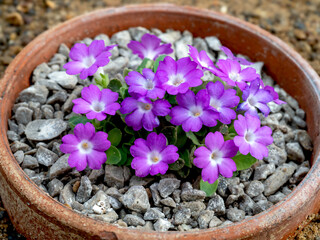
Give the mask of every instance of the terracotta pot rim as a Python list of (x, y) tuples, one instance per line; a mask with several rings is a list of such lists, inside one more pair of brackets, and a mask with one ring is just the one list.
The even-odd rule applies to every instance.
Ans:
[[(177, 12), (187, 12), (196, 16), (205, 15), (209, 16), (214, 15), (218, 16), (223, 20), (233, 25), (236, 24), (240, 27), (249, 31), (254, 32), (261, 37), (272, 41), (275, 48), (282, 49), (286, 56), (294, 60), (308, 77), (316, 90), (318, 99), (320, 102), (320, 80), (317, 74), (304, 59), (280, 39), (252, 24), (245, 22), (234, 17), (219, 13), (209, 10), (199, 9), (192, 7), (184, 7), (171, 4), (141, 4), (133, 5), (116, 8), (110, 8), (97, 10), (75, 18), (61, 24), (41, 34), (25, 47), (13, 61), (6, 70), (2, 80), (0, 88), (1, 92), (0, 103), (0, 107), (3, 108), (4, 95), (14, 80), (19, 78), (18, 74), (21, 64), (22, 58), (32, 55), (33, 49), (36, 49), (43, 39), (55, 32), (63, 32), (66, 27), (75, 23), (80, 22), (97, 14), (118, 14), (133, 11), (139, 12), (144, 11), (159, 11), (163, 10), (174, 13)], [(100, 221), (95, 220), (84, 215), (79, 214), (63, 205), (44, 193), (38, 186), (33, 183), (19, 166), (14, 157), (7, 140), (5, 146), (1, 146), (0, 153), (8, 152), (10, 156), (4, 156), (4, 162), (10, 158), (12, 166), (8, 166), (12, 172), (6, 172), (0, 162), (0, 172), (5, 177), (7, 182), (14, 188), (17, 194), (31, 204), (31, 207), (40, 214), (46, 215), (47, 214), (51, 216), (51, 221), (56, 222), (59, 214), (63, 214), (65, 212), (69, 215), (74, 216), (71, 222), (66, 223), (77, 229), (80, 220), (85, 222), (91, 226), (102, 226), (108, 231), (116, 233), (123, 230), (123, 228)], [(320, 156), (316, 159), (313, 159), (313, 165), (307, 175), (293, 191), (282, 201), (259, 214), (251, 217), (240, 222), (231, 224), (227, 226), (196, 231), (180, 232), (154, 232), (160, 236), (167, 237), (174, 234), (177, 238), (189, 235), (197, 235), (203, 233), (214, 233), (222, 229), (226, 232), (230, 230), (234, 227), (250, 225), (261, 221), (269, 216), (271, 211), (277, 210), (279, 214), (278, 216), (279, 220), (295, 213), (296, 209), (292, 209), (291, 212), (283, 212), (282, 209), (291, 202), (297, 200), (298, 196), (303, 198), (305, 190), (319, 192), (320, 189), (310, 185), (309, 180), (313, 173), (317, 172), (316, 166), (320, 165)], [(150, 234), (148, 231), (126, 228), (125, 231), (139, 234), (143, 233)], [(47, 206), (42, 201), (55, 205), (56, 212), (47, 211)], [(11, 182), (8, 180), (12, 174), (17, 174), (19, 181)], [(6, 129), (2, 128), (1, 133), (6, 139)], [(253, 232), (247, 232), (248, 236)]]

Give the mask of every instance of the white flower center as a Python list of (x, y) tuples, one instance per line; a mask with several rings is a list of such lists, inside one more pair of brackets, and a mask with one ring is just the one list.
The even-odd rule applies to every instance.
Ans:
[(176, 74), (178, 75), (173, 75), (169, 77), (169, 79), (168, 84), (174, 86), (178, 87), (181, 84), (185, 82), (185, 81), (184, 77), (180, 74)]
[(85, 57), (82, 62), (85, 67), (88, 68), (92, 66), (92, 64), (94, 64), (96, 60), (93, 56), (87, 56), (89, 57)]
[(150, 153), (148, 157), (149, 163), (151, 164), (155, 164), (162, 160), (161, 154), (157, 151), (154, 151)]
[(237, 82), (241, 81), (241, 79), (239, 73), (233, 72), (232, 71), (229, 75), (229, 77), (232, 81)]
[(91, 107), (92, 110), (99, 113), (100, 112), (104, 110), (105, 108), (105, 104), (102, 102), (92, 102)]
[(222, 159), (222, 153), (220, 151), (216, 150), (212, 152), (210, 156), (210, 161), (213, 166), (214, 166), (221, 163)]
[(146, 88), (144, 89), (150, 90), (154, 89), (154, 85), (153, 81), (152, 81), (148, 79), (147, 80), (144, 87)]
[(254, 98), (250, 97), (247, 99), (247, 101), (251, 106), (255, 106), (256, 104), (256, 100)]
[(151, 111), (152, 107), (152, 104), (148, 103), (139, 102), (138, 106), (139, 106), (140, 111), (144, 112), (145, 113)]
[(221, 102), (215, 99), (211, 98), (210, 101), (210, 106), (211, 106), (218, 111), (220, 111), (221, 106)]
[(77, 146), (80, 152), (80, 153), (85, 154), (89, 154), (92, 150), (93, 146), (92, 143), (87, 140), (83, 140), (77, 145), (79, 146)]
[(203, 109), (201, 107), (197, 106), (194, 106), (190, 108), (190, 115), (193, 117), (200, 117), (202, 114), (203, 113)]
[(253, 133), (249, 131), (246, 132), (244, 137), (247, 142), (250, 143), (254, 141), (255, 140), (255, 136), (254, 133)]

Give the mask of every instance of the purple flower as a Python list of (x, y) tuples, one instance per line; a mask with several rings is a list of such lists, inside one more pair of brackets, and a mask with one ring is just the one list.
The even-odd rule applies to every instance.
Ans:
[(73, 61), (67, 63), (63, 66), (66, 70), (66, 73), (70, 75), (75, 75), (80, 73), (80, 78), (85, 79), (89, 76), (94, 75), (98, 68), (106, 65), (110, 62), (109, 58), (112, 54), (105, 49), (111, 50), (112, 48), (105, 47), (103, 40), (94, 40), (88, 47), (82, 43), (77, 43), (71, 48), (69, 56)]
[(254, 64), (250, 62), (243, 58), (235, 57), (231, 51), (231, 50), (226, 47), (223, 46), (219, 48), (226, 54), (226, 55), (228, 59), (237, 61), (242, 65), (251, 65)]
[(259, 76), (254, 68), (249, 67), (242, 70), (240, 65), (238, 61), (228, 59), (226, 60), (219, 60), (217, 64), (219, 68), (220, 71), (219, 71), (215, 74), (222, 79), (222, 80), (227, 82), (230, 86), (235, 86), (237, 85), (242, 91), (247, 85), (246, 81), (247, 82), (253, 81), (254, 79), (259, 78)]
[(215, 182), (219, 177), (219, 173), (225, 177), (229, 178), (233, 176), (233, 172), (237, 170), (236, 164), (231, 158), (235, 156), (238, 151), (238, 146), (237, 148), (232, 140), (224, 141), (223, 135), (219, 132), (214, 133), (210, 132), (205, 139), (205, 146), (202, 146), (196, 149), (194, 153), (195, 157), (193, 161), (194, 165), (198, 167), (203, 169), (201, 174), (203, 181), (207, 181), (211, 184)]
[(141, 42), (131, 40), (129, 44), (126, 46), (132, 50), (133, 54), (138, 54), (138, 55), (141, 59), (148, 58), (152, 60), (155, 60), (159, 55), (164, 54), (169, 54), (173, 52), (173, 49), (171, 48), (171, 44), (164, 44), (160, 45), (161, 41), (159, 38), (153, 35), (147, 33), (142, 36), (141, 41)]
[(167, 140), (165, 136), (161, 132), (158, 136), (154, 131), (148, 135), (147, 140), (141, 139), (143, 138), (136, 139), (133, 146), (131, 146), (130, 151), (131, 155), (134, 157), (131, 164), (131, 167), (136, 170), (135, 175), (139, 177), (144, 177), (148, 175), (165, 174), (168, 169), (168, 164), (172, 164), (179, 158), (178, 149), (175, 145), (167, 145)]
[(236, 114), (234, 110), (232, 108), (236, 107), (241, 99), (236, 95), (236, 90), (232, 89), (228, 89), (226, 90), (225, 91), (224, 86), (221, 82), (217, 81), (216, 83), (210, 82), (206, 85), (206, 88), (210, 96), (210, 105), (213, 109), (215, 111), (219, 113), (219, 121), (225, 124), (230, 124), (232, 119), (236, 119)]
[(189, 54), (192, 59), (203, 69), (208, 70), (215, 68), (215, 67), (212, 60), (209, 58), (207, 54), (204, 50), (200, 51), (200, 54), (196, 48), (190, 45), (188, 45), (189, 47)]
[(171, 105), (167, 100), (161, 99), (157, 100), (153, 103), (149, 98), (143, 97), (136, 98), (130, 97), (126, 97), (121, 104), (120, 114), (129, 114), (125, 117), (125, 121), (127, 125), (133, 127), (134, 131), (140, 130), (143, 126), (147, 131), (151, 131), (160, 124), (159, 120), (157, 116), (165, 116), (169, 114)]
[(159, 74), (159, 79), (163, 84), (163, 89), (167, 91), (170, 95), (175, 95), (179, 93), (184, 93), (188, 91), (189, 87), (195, 87), (201, 85), (202, 83), (201, 77), (203, 76), (203, 72), (197, 68), (197, 63), (191, 61), (189, 57), (182, 58), (176, 61), (169, 56), (167, 56), (164, 60), (160, 62), (156, 74)]
[(157, 75), (155, 75), (151, 69), (146, 68), (142, 70), (142, 76), (139, 72), (133, 71), (129, 72), (129, 73), (125, 78), (126, 83), (130, 86), (128, 90), (130, 94), (133, 93), (139, 94), (140, 96), (144, 96), (148, 97), (152, 99), (161, 98), (163, 98), (165, 94), (165, 90), (162, 89), (162, 84), (158, 79)]
[(116, 111), (120, 109), (120, 104), (116, 102), (118, 99), (118, 93), (113, 92), (109, 89), (104, 89), (100, 90), (96, 85), (91, 84), (89, 87), (84, 87), (81, 93), (82, 98), (79, 98), (72, 101), (75, 104), (73, 108), (73, 112), (80, 114), (86, 114), (87, 119), (98, 119), (96, 120), (101, 121), (106, 118), (106, 114), (115, 115)]
[(256, 117), (249, 115), (244, 116), (240, 115), (238, 116), (238, 120), (235, 120), (234, 124), (234, 128), (236, 132), (240, 135), (234, 137), (234, 141), (235, 145), (239, 147), (239, 151), (244, 155), (246, 155), (250, 152), (251, 155), (257, 159), (262, 160), (263, 158), (268, 156), (268, 149), (266, 146), (271, 144), (273, 142), (273, 138), (271, 136), (272, 132), (271, 128), (265, 126), (260, 128), (260, 120)]
[(258, 109), (266, 116), (270, 113), (270, 109), (267, 105), (267, 103), (273, 100), (273, 96), (269, 93), (269, 91), (262, 89), (260, 89), (260, 81), (261, 80), (257, 79), (253, 81), (252, 80), (251, 84), (244, 89), (243, 92), (242, 98), (244, 102), (240, 103), (238, 106), (237, 111), (246, 111), (245, 115), (249, 114), (259, 117), (258, 114), (257, 109)]
[(62, 137), (62, 143), (60, 146), (60, 150), (64, 153), (70, 153), (68, 160), (68, 164), (72, 167), (76, 167), (77, 171), (81, 171), (85, 169), (87, 165), (92, 169), (100, 169), (102, 164), (108, 159), (105, 152), (111, 145), (110, 141), (107, 139), (108, 135), (107, 133), (100, 131), (95, 133), (95, 127), (90, 123), (83, 124), (81, 123), (76, 125), (74, 129), (74, 134), (69, 134)]
[(183, 130), (186, 132), (191, 131), (196, 132), (200, 130), (203, 125), (210, 127), (214, 127), (217, 123), (216, 119), (218, 118), (218, 114), (211, 109), (209, 105), (210, 99), (209, 95), (205, 89), (201, 90), (195, 95), (193, 91), (189, 90), (184, 94), (178, 94), (176, 98), (179, 105), (172, 108), (170, 115), (172, 117), (171, 122), (174, 125), (182, 125)]
[(269, 92), (270, 94), (273, 98), (273, 102), (279, 105), (284, 104), (286, 104), (286, 102), (279, 99), (279, 95), (278, 94), (274, 89), (273, 87), (269, 86), (265, 86), (263, 89)]

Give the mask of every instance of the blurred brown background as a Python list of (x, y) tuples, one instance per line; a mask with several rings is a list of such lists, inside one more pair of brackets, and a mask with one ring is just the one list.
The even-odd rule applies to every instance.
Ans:
[[(162, 2), (173, 3), (179, 5), (188, 5), (222, 12), (245, 20), (255, 24), (279, 37), (302, 55), (320, 75), (320, 0), (176, 0), (161, 1)], [(153, 0), (95, 0), (89, 1), (75, 0), (0, 0), (0, 77), (2, 76), (6, 68), (17, 54), (31, 41), (38, 35), (48, 29), (62, 22), (84, 13), (97, 9), (107, 7), (114, 7), (126, 4), (147, 3), (159, 3), (159, 1)], [(5, 239), (25, 239), (15, 231), (0, 200), (0, 240)], [(309, 217), (314, 221), (298, 235), (295, 239), (313, 239), (320, 240), (320, 217), (317, 215)]]

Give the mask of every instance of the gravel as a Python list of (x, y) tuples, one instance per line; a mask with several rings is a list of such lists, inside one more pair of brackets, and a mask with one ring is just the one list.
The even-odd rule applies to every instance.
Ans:
[[(72, 100), (80, 97), (81, 89), (91, 83), (89, 79), (82, 81), (76, 77), (68, 78), (62, 70), (62, 66), (67, 60), (66, 56), (69, 50), (65, 45), (60, 45), (59, 52), (48, 63), (39, 65), (34, 71), (32, 80), (35, 84), (20, 94), (19, 101), (13, 107), (13, 116), (9, 123), (8, 137), (11, 142), (11, 148), (18, 162), (30, 178), (57, 200), (90, 217), (119, 225), (159, 231), (186, 231), (198, 228), (202, 229), (227, 225), (259, 213), (282, 201), (308, 172), (310, 168), (308, 162), (312, 149), (312, 142), (303, 125), (305, 114), (294, 99), (278, 86), (262, 70), (264, 83), (273, 84), (281, 99), (291, 104), (285, 106), (271, 106), (272, 111), (269, 117), (265, 118), (261, 115), (261, 122), (273, 129), (274, 143), (269, 146), (269, 156), (247, 170), (241, 171), (238, 176), (228, 179), (220, 177), (217, 192), (211, 197), (206, 197), (205, 192), (201, 191), (196, 180), (192, 180), (192, 184), (171, 174), (160, 177), (137, 178), (129, 168), (107, 165), (104, 169), (96, 170), (87, 169), (80, 173), (68, 165), (68, 156), (60, 152), (61, 137), (71, 131), (66, 122), (71, 116)], [(96, 36), (111, 44), (115, 42), (119, 45), (111, 62), (103, 69), (109, 73), (111, 78), (118, 77), (125, 67), (129, 67), (129, 59), (134, 59), (124, 45), (131, 39), (139, 39), (146, 29), (140, 28), (119, 32), (110, 38), (105, 35)], [(195, 38), (187, 31), (181, 32), (169, 30), (165, 32), (154, 30), (164, 42), (173, 42), (177, 52), (175, 58), (184, 56), (188, 50), (181, 46), (186, 43), (196, 43), (199, 49), (208, 49), (213, 59), (219, 57), (220, 42), (215, 37)], [(255, 63), (256, 68), (261, 71), (263, 63)], [(142, 60), (136, 59), (136, 65), (140, 64)], [(91, 39), (83, 40), (89, 43)]]

